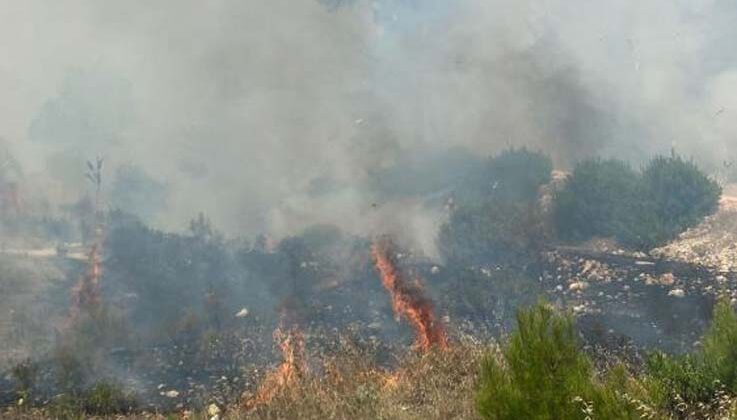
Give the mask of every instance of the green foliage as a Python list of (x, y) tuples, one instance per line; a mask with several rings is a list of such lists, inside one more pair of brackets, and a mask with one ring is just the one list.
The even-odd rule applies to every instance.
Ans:
[(509, 265), (516, 264), (521, 265), (533, 258), (542, 244), (544, 234), (537, 210), (533, 205), (520, 203), (493, 201), (482, 203), (462, 206), (453, 211), (448, 222), (442, 226), (438, 235), (438, 246), (446, 260), (468, 264), (498, 263), (502, 262)]
[(83, 411), (88, 414), (95, 415), (108, 415), (125, 413), (131, 411), (135, 406), (135, 402), (132, 397), (122, 390), (119, 386), (106, 382), (102, 382), (95, 385), (83, 395), (81, 400)]
[(135, 399), (116, 384), (105, 382), (99, 382), (87, 390), (77, 394), (67, 393), (56, 398), (48, 408), (49, 413), (53, 418), (68, 419), (75, 419), (88, 418), (91, 416), (107, 416), (127, 414), (133, 411), (137, 405)]
[(596, 235), (621, 237), (630, 230), (637, 200), (639, 199), (639, 175), (624, 161), (595, 159), (581, 162), (575, 167), (564, 188), (555, 197), (555, 218), (559, 235), (565, 240), (584, 240)]
[(648, 197), (652, 202), (655, 215), (660, 222), (661, 231), (660, 236), (666, 240), (673, 238), (686, 229), (695, 226), (706, 216), (716, 211), (722, 191), (718, 183), (708, 177), (691, 161), (685, 161), (679, 156), (674, 154), (669, 157), (657, 157), (651, 160), (643, 172), (643, 179), (644, 189)]
[(641, 174), (622, 161), (597, 159), (584, 161), (576, 165), (564, 188), (556, 194), (554, 202), (554, 219), (558, 234), (563, 240), (582, 241), (596, 236), (616, 238), (623, 245), (639, 249), (648, 249), (674, 238), (680, 233), (716, 210), (721, 190), (718, 184), (703, 174), (693, 162), (687, 162), (675, 154), (670, 157), (655, 157)]
[(39, 368), (38, 364), (29, 359), (26, 359), (13, 367), (11, 373), (16, 382), (16, 392), (19, 398), (28, 399), (32, 390), (36, 384)]
[(571, 419), (600, 418), (610, 419), (637, 418), (635, 412), (618, 395), (616, 388), (623, 381), (611, 381), (602, 385), (594, 380), (592, 364), (580, 348), (572, 318), (558, 314), (548, 305), (542, 303), (517, 313), (518, 327), (501, 351), (501, 355), (488, 356), (483, 365), (477, 401), (479, 413), (486, 419)]
[(503, 263), (513, 265), (523, 265), (535, 257), (544, 238), (542, 223), (536, 204), (539, 187), (550, 180), (552, 163), (548, 156), (522, 148), (506, 150), (490, 160), (484, 169), (462, 188), (455, 191), (457, 200), (456, 207), (452, 210), (449, 221), (442, 226), (438, 238), (438, 244), (442, 255), (449, 261), (467, 264)]
[(687, 403), (709, 403), (720, 391), (725, 390), (733, 394), (737, 393), (737, 317), (727, 300), (720, 300), (715, 307), (712, 324), (702, 340), (702, 348), (697, 352), (680, 356), (669, 356), (660, 352), (653, 353), (648, 360), (648, 372), (658, 387), (670, 391), (661, 395), (660, 404), (671, 408), (683, 401)]
[(461, 203), (487, 200), (491, 199), (504, 202), (530, 202), (536, 199), (540, 186), (550, 182), (553, 167), (551, 158), (543, 153), (531, 151), (525, 148), (510, 148), (488, 160), (484, 168), (474, 175), (473, 179), (457, 191)]

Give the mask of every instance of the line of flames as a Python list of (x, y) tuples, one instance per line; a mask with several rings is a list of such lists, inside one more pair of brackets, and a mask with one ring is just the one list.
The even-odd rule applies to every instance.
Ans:
[(419, 278), (410, 283), (404, 279), (392, 256), (392, 250), (393, 246), (390, 240), (385, 239), (373, 243), (371, 250), (375, 266), (380, 275), (383, 285), (390, 294), (393, 310), (398, 320), (404, 315), (414, 329), (416, 334), (415, 347), (419, 350), (425, 352), (435, 346), (441, 349), (447, 348), (448, 343), (445, 329), (442, 323), (435, 318), (432, 303), (424, 294)]

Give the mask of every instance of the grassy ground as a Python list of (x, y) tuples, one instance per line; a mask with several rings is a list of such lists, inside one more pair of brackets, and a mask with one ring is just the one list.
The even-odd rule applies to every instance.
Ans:
[[(388, 370), (376, 369), (371, 355), (349, 345), (337, 355), (327, 358), (304, 374), (296, 375), (293, 381), (284, 386), (270, 401), (247, 410), (241, 406), (221, 407), (220, 419), (347, 419), (354, 420), (395, 419), (405, 420), (416, 419), (473, 419), (478, 417), (475, 411), (474, 398), (481, 362), (489, 346), (468, 342), (452, 346), (448, 351), (433, 351), (425, 355), (409, 354), (402, 357), (396, 369)], [(74, 419), (91, 418), (73, 410), (61, 411), (52, 407), (44, 410), (13, 408), (1, 414), (3, 419), (33, 420), (44, 418), (57, 418)], [(156, 418), (167, 419), (172, 418), (209, 419), (213, 414), (203, 410), (199, 412), (182, 412), (165, 415), (149, 413), (141, 413), (124, 416), (98, 417), (102, 418), (147, 419)]]

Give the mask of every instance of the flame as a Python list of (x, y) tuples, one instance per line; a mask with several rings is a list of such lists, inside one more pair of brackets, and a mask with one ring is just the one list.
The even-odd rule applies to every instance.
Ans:
[(100, 244), (98, 243), (91, 248), (88, 258), (88, 270), (82, 278), (75, 286), (73, 290), (73, 303), (71, 316), (73, 320), (79, 315), (82, 310), (88, 310), (96, 308), (101, 304), (101, 296), (99, 282), (102, 275), (102, 265), (100, 255)]
[(375, 265), (384, 286), (390, 294), (394, 313), (398, 319), (405, 316), (414, 329), (416, 334), (415, 347), (424, 352), (435, 346), (442, 349), (447, 348), (447, 338), (443, 324), (435, 319), (431, 301), (423, 295), (420, 280), (416, 279), (411, 283), (406, 282), (402, 277), (391, 255), (392, 242), (384, 239), (381, 243), (376, 242), (372, 245), (371, 250)]
[(386, 391), (391, 391), (396, 389), (399, 387), (401, 379), (404, 378), (400, 372), (394, 372), (392, 373), (387, 373), (383, 375), (382, 382), (383, 382), (382, 389)]
[(245, 409), (250, 410), (267, 403), (277, 396), (280, 391), (293, 385), (297, 380), (306, 370), (304, 362), (304, 338), (302, 332), (296, 327), (286, 330), (281, 322), (273, 334), (275, 342), (277, 342), (282, 354), (282, 362), (273, 370), (268, 373), (254, 395), (245, 401)]

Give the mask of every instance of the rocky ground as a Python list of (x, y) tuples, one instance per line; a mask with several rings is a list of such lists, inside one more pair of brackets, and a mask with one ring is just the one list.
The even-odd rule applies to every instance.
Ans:
[(724, 196), (721, 201), (719, 211), (714, 215), (707, 218), (704, 222), (680, 235), (678, 239), (660, 248), (654, 250), (650, 253), (656, 257), (697, 264), (725, 273), (737, 271), (737, 196)]

